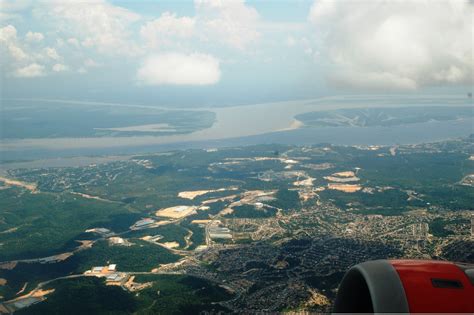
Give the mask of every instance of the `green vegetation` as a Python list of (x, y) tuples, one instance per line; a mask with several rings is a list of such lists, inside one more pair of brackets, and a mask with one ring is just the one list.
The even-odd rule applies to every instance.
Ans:
[(42, 102), (35, 102), (32, 106), (21, 102), (9, 101), (2, 105), (9, 109), (2, 112), (2, 138), (8, 139), (31, 138), (83, 137), (120, 136), (149, 135), (163, 135), (189, 133), (212, 126), (215, 119), (215, 114), (209, 111), (195, 110), (167, 110), (138, 107), (115, 107), (97, 105), (89, 106), (85, 104), (77, 105)]
[(14, 298), (17, 291), (20, 291), (24, 284), (28, 283), (25, 292), (28, 292), (36, 287), (37, 284), (47, 280), (72, 274), (78, 267), (78, 261), (70, 258), (66, 260), (58, 263), (51, 264), (29, 263), (18, 263), (16, 267), (10, 270), (6, 269), (0, 269), (0, 278), (7, 279), (7, 284), (3, 286), (0, 286), (0, 295), (7, 299)]
[(153, 286), (141, 292), (138, 298), (140, 305), (140, 309), (139, 313), (146, 314), (197, 314), (204, 311), (211, 312), (226, 311), (226, 309), (214, 303), (220, 301), (224, 301), (229, 299), (233, 296), (225, 289), (209, 282), (203, 279), (187, 276), (163, 275), (141, 275), (136, 277), (136, 282), (153, 282)]
[(0, 190), (0, 230), (10, 232), (0, 233), (0, 243), (2, 243), (0, 261), (19, 259), (43, 257), (69, 250), (71, 246), (70, 241), (90, 227), (96, 227), (99, 222), (114, 220), (117, 216), (130, 214), (130, 210), (121, 205), (65, 194), (54, 195), (46, 193), (32, 193), (16, 188)]
[(130, 314), (134, 312), (138, 309), (138, 304), (131, 294), (116, 286), (106, 286), (103, 279), (92, 277), (85, 277), (75, 279), (61, 280), (52, 283), (48, 285), (56, 290), (49, 295), (46, 301), (40, 303), (19, 311), (15, 314), (114, 314)]
[(358, 165), (362, 169), (360, 172), (361, 177), (367, 180), (373, 185), (377, 185), (392, 186), (407, 189), (428, 189), (434, 186), (453, 184), (457, 182), (466, 174), (473, 171), (474, 162), (467, 160), (467, 155), (460, 153), (450, 153), (441, 152), (437, 153), (422, 153), (402, 154), (394, 156), (381, 157), (360, 155), (351, 161), (354, 165)]
[(185, 237), (189, 233), (186, 228), (180, 225), (176, 224), (169, 224), (154, 228), (134, 231), (130, 232), (127, 236), (136, 237), (142, 237), (146, 235), (150, 235), (152, 236), (157, 235), (161, 235), (163, 238), (158, 241), (161, 242), (172, 242), (174, 241), (179, 243), (181, 248), (186, 246)]
[(335, 205), (343, 209), (356, 209), (363, 213), (369, 214), (397, 215), (409, 209), (409, 207), (424, 206), (425, 204), (417, 200), (411, 201), (412, 202), (407, 201), (407, 194), (397, 189), (389, 189), (384, 191), (370, 194), (362, 192), (357, 192), (349, 194), (347, 193), (335, 190), (326, 190), (320, 193), (320, 196), (325, 199), (332, 200)]
[(148, 271), (160, 265), (177, 261), (180, 257), (170, 252), (166, 249), (160, 246), (156, 245), (137, 239), (129, 240), (136, 245), (130, 246), (111, 246), (105, 241), (100, 241), (89, 250), (79, 252), (70, 259), (77, 262), (77, 270), (82, 272), (94, 266), (102, 266), (111, 263), (117, 264), (118, 270), (125, 271)]
[(290, 190), (283, 188), (284, 189), (279, 189), (275, 195), (276, 199), (276, 200), (268, 202), (271, 205), (275, 207), (283, 209), (284, 212), (289, 212), (290, 210), (299, 209), (301, 206), (301, 204), (298, 193), (297, 191)]
[(47, 287), (56, 289), (45, 301), (22, 310), (17, 314), (144, 314), (197, 314), (201, 312), (229, 311), (215, 302), (229, 300), (233, 296), (223, 288), (206, 280), (190, 276), (168, 275), (140, 275), (135, 278), (135, 282), (152, 282), (153, 286), (133, 295), (118, 287), (105, 285), (103, 279), (88, 277), (60, 280), (50, 283)]
[[(369, 156), (358, 156), (351, 161), (354, 165), (358, 165), (361, 169), (359, 176), (368, 184), (372, 186), (388, 186), (400, 189), (414, 190), (422, 197), (423, 202), (453, 210), (466, 209), (474, 209), (472, 202), (474, 195), (474, 190), (470, 187), (458, 185), (458, 182), (466, 175), (474, 172), (474, 165), (473, 161), (469, 161), (466, 154), (456, 153), (438, 152), (440, 153), (422, 153), (402, 154), (395, 156), (385, 157)], [(385, 206), (382, 202), (380, 206)]]
[(306, 126), (329, 127), (356, 126), (364, 127), (379, 126), (393, 126), (405, 124), (420, 123), (426, 122), (434, 120), (441, 121), (455, 120), (461, 118), (472, 117), (474, 114), (471, 107), (467, 106), (461, 107), (424, 107), (388, 108), (345, 109), (326, 111), (311, 112), (298, 115), (295, 118), (303, 122)]
[(447, 225), (453, 225), (464, 224), (468, 225), (470, 223), (468, 220), (462, 219), (454, 219), (446, 220), (442, 218), (437, 218), (430, 222), (429, 226), (429, 230), (432, 235), (438, 237), (444, 237), (455, 234), (454, 233), (454, 232), (446, 228)]
[(111, 246), (105, 241), (98, 241), (91, 249), (81, 251), (63, 261), (51, 264), (29, 263), (20, 263), (14, 268), (10, 270), (6, 269), (0, 269), (0, 277), (7, 280), (6, 286), (0, 286), (0, 294), (6, 298), (12, 298), (21, 289), (24, 284), (28, 282), (26, 292), (32, 289), (40, 282), (68, 275), (82, 273), (94, 266), (102, 266), (111, 263), (117, 264), (118, 270), (125, 271), (148, 271), (160, 265), (177, 261), (181, 257), (160, 246), (136, 239), (132, 239), (133, 245), (129, 247), (121, 246)]
[(224, 217), (235, 218), (266, 218), (275, 216), (277, 210), (272, 208), (266, 208), (258, 209), (254, 206), (250, 205), (241, 205), (243, 206), (238, 206), (233, 208), (234, 211), (230, 214), (228, 214)]
[(198, 246), (204, 244), (205, 244), (205, 229), (196, 224), (189, 224), (185, 226), (193, 233), (190, 239), (190, 241), (193, 243), (189, 246), (188, 250), (193, 250)]

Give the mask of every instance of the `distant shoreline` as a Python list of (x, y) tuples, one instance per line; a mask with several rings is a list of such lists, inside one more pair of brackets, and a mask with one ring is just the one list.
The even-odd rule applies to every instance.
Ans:
[[(340, 98), (325, 98), (317, 100), (305, 100), (230, 107), (206, 108), (216, 113), (216, 120), (211, 127), (190, 133), (158, 136), (141, 136), (62, 138), (17, 139), (0, 139), (0, 160), (35, 159), (41, 158), (92, 155), (118, 155), (189, 148), (216, 147), (274, 142), (302, 144), (334, 141), (337, 144), (365, 144), (364, 131), (359, 129), (338, 129), (333, 136), (326, 132), (333, 129), (307, 128), (300, 129), (303, 125), (294, 120), (296, 115), (309, 112), (351, 108), (367, 108), (441, 106), (467, 107), (472, 106), (466, 98), (459, 97), (426, 99), (418, 97), (409, 97), (380, 99), (373, 97), (366, 99), (362, 97)], [(388, 138), (384, 141), (380, 137), (376, 139), (367, 139), (367, 141), (375, 141), (379, 144), (407, 143), (425, 141), (434, 141), (456, 137), (466, 136), (472, 132), (472, 121), (462, 123), (447, 121), (435, 125), (428, 123), (422, 127), (415, 124), (409, 127), (400, 128), (396, 126), (392, 129), (402, 132), (405, 128), (412, 129), (413, 141), (390, 133), (385, 129), (373, 129), (374, 132), (385, 133)], [(341, 131), (354, 137), (346, 142), (339, 136)], [(440, 133), (441, 129), (446, 129), (445, 137)], [(418, 133), (426, 133), (425, 137)], [(434, 133), (433, 138), (428, 135)]]

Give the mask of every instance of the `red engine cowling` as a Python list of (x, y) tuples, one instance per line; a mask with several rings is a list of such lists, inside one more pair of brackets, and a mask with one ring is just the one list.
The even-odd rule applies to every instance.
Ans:
[(333, 312), (338, 313), (444, 313), (474, 313), (474, 265), (447, 262), (443, 261), (419, 260), (379, 260), (361, 263), (351, 268), (344, 277), (339, 287)]

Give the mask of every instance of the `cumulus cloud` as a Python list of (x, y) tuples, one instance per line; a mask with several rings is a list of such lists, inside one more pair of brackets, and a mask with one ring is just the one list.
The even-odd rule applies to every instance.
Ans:
[(141, 27), (140, 34), (149, 47), (158, 47), (161, 45), (167, 44), (174, 39), (179, 39), (188, 38), (192, 36), (194, 32), (196, 22), (194, 18), (183, 16), (185, 17), (177, 17), (175, 13), (165, 12), (158, 18), (148, 22)]
[(47, 47), (44, 50), (45, 55), (49, 58), (53, 60), (59, 60), (60, 58), (60, 57), (55, 48)]
[(334, 64), (335, 70), (330, 76), (333, 81), (340, 85), (367, 88), (383, 88), (414, 89), (425, 86), (441, 84), (472, 84), (474, 70), (473, 59), (473, 30), (474, 6), (469, 0), (442, 0), (438, 1), (420, 0), (400, 0), (346, 1), (318, 0), (313, 3), (309, 16), (326, 55)]
[(87, 58), (83, 63), (85, 67), (91, 68), (94, 67), (100, 67), (101, 65), (92, 59), (91, 58)]
[[(164, 12), (160, 16), (150, 19), (108, 0), (95, 0), (81, 1), (73, 0), (21, 1), (22, 5), (13, 5), (8, 1), (0, 0), (1, 7), (7, 7), (9, 12), (21, 13), (23, 18), (32, 19), (41, 25), (42, 33), (32, 30), (17, 36), (15, 27), (11, 25), (0, 29), (0, 53), (8, 57), (0, 61), (8, 73), (22, 77), (29, 77), (25, 73), (39, 65), (45, 67), (37, 72), (44, 75), (65, 70), (61, 65), (68, 64), (67, 68), (85, 73), (91, 68), (101, 65), (90, 58), (104, 62), (118, 57), (137, 58), (143, 59), (148, 55), (165, 51), (173, 51), (182, 53), (160, 55), (169, 63), (176, 63), (176, 74), (163, 63), (159, 63), (162, 74), (169, 75), (170, 80), (160, 77), (155, 81), (155, 73), (140, 68), (144, 84), (212, 84), (218, 81), (220, 77), (219, 61), (212, 56), (188, 53), (197, 50), (210, 49), (214, 51), (225, 46), (243, 50), (252, 45), (259, 39), (260, 34), (257, 30), (261, 22), (258, 12), (243, 0), (195, 0), (196, 15), (190, 16), (179, 16), (173, 12)], [(179, 73), (195, 68), (197, 73), (190, 73), (188, 81), (179, 77)], [(177, 65), (178, 61), (183, 61), (183, 65)], [(149, 57), (144, 64), (151, 62)]]
[(44, 76), (45, 74), (44, 70), (45, 68), (44, 66), (36, 63), (32, 63), (32, 64), (26, 66), (18, 69), (13, 74), (17, 77), (31, 78), (36, 77)]
[(44, 39), (44, 35), (42, 33), (29, 31), (25, 36), (26, 41), (31, 42), (39, 42), (43, 40)]
[(8, 46), (8, 51), (11, 57), (16, 61), (23, 61), (28, 59), (28, 55), (25, 53), (23, 49), (13, 44)]
[(217, 40), (237, 49), (243, 49), (256, 42), (261, 35), (258, 30), (258, 26), (260, 18), (257, 10), (253, 7), (246, 4), (244, 0), (195, 0), (195, 6), (197, 14), (197, 18), (202, 28), (204, 36), (210, 36), (209, 40), (216, 38)]
[(27, 32), (24, 36), (18, 36), (16, 28), (12, 25), (8, 25), (0, 29), (0, 54), (3, 57), (0, 61), (3, 70), (10, 75), (21, 78), (31, 78), (44, 76), (49, 73), (45, 70), (51, 67), (52, 71), (57, 72), (66, 70), (66, 66), (56, 62), (62, 58), (54, 47), (43, 47), (42, 44), (44, 36), (40, 33), (36, 33), (31, 31)]
[[(16, 28), (12, 25), (8, 25), (0, 29), (0, 48), (3, 56), (6, 56), (10, 58), (15, 62), (20, 62), (28, 59), (28, 56), (23, 49), (20, 44), (17, 37), (17, 32)], [(8, 62), (6, 58), (2, 58), (2, 62)]]
[(146, 22), (140, 29), (140, 35), (148, 47), (157, 48), (162, 48), (163, 46), (178, 45), (183, 46), (183, 39), (191, 39), (209, 43), (216, 43), (238, 49), (243, 50), (256, 42), (261, 36), (259, 29), (262, 25), (259, 14), (255, 8), (246, 4), (244, 0), (195, 0), (196, 15), (179, 17), (174, 13), (164, 12), (159, 18)]
[(78, 46), (79, 48), (79, 43), (78, 39), (77, 39), (73, 37), (67, 39), (67, 43), (77, 48)]
[(211, 55), (193, 53), (188, 55), (177, 53), (167, 53), (165, 54), (159, 54), (148, 57), (138, 71), (137, 76), (138, 81), (147, 85), (211, 85), (217, 83), (220, 79), (220, 74), (219, 61)]
[(16, 28), (12, 25), (8, 25), (0, 29), (0, 41), (8, 43), (9, 42), (15, 41), (17, 37), (17, 32)]
[[(95, 49), (100, 53), (114, 55), (133, 55), (137, 54), (138, 47), (133, 42), (130, 29), (130, 25), (140, 20), (140, 15), (124, 8), (109, 3), (103, 0), (76, 1), (72, 0), (46, 2), (34, 10), (35, 16), (41, 19), (59, 29), (74, 38), (84, 46)], [(75, 45), (77, 41), (71, 40), (70, 44)]]
[(66, 65), (58, 63), (53, 65), (52, 70), (55, 72), (63, 72), (68, 70), (69, 69)]

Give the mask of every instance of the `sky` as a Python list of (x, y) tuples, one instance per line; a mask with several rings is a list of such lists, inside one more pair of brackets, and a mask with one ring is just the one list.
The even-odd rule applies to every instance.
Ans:
[(472, 91), (474, 71), (473, 36), (474, 2), (470, 0), (387, 0), (356, 1), (316, 0), (268, 1), (219, 0), (169, 1), (62, 0), (58, 1), (0, 0), (0, 62), (2, 98), (41, 98), (86, 100), (178, 106), (219, 106), (299, 99), (341, 94), (432, 93), (465, 93)]

